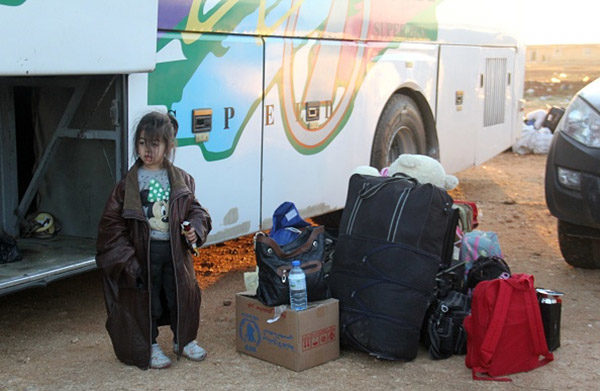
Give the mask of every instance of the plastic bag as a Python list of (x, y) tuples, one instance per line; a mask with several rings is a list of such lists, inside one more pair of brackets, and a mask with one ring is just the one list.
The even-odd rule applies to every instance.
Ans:
[(465, 273), (468, 273), (474, 262), (480, 257), (490, 257), (495, 256), (503, 258), (498, 238), (496, 232), (491, 231), (474, 230), (470, 232), (464, 233), (460, 241), (460, 251), (459, 260), (465, 262)]
[(548, 128), (543, 128), (536, 130), (532, 125), (524, 125), (521, 135), (513, 145), (511, 150), (515, 153), (522, 155), (531, 153), (540, 154), (547, 154), (549, 151), (553, 135)]

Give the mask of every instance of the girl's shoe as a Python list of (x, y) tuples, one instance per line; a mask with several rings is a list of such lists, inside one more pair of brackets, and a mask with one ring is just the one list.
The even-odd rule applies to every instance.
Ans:
[[(205, 359), (207, 352), (203, 348), (199, 346), (195, 340), (193, 340), (186, 345), (183, 349), (182, 355), (187, 358), (194, 361), (201, 361)], [(173, 348), (176, 355), (178, 351), (178, 344), (174, 342)]]
[(160, 369), (167, 368), (171, 365), (171, 361), (164, 353), (158, 344), (152, 344), (152, 348), (151, 357), (150, 367), (154, 369)]

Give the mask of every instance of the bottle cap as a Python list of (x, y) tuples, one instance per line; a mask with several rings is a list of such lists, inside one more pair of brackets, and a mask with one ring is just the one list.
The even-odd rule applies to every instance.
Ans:
[(300, 261), (298, 260), (293, 260), (292, 262), (292, 266), (300, 266)]
[(564, 295), (564, 293), (563, 292), (555, 291), (547, 289), (541, 288), (536, 288), (536, 292), (540, 294), (545, 295), (559, 297)]

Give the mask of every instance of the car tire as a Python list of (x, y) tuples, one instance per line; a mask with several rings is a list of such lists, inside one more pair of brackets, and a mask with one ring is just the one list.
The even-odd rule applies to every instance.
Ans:
[(426, 142), (424, 122), (419, 109), (417, 105), (413, 99), (403, 94), (395, 94), (389, 99), (384, 108), (378, 122), (373, 142), (370, 165), (379, 169), (389, 166), (399, 155), (404, 153), (419, 154), (426, 154)]
[(600, 231), (594, 229), (573, 224), (560, 220), (558, 222), (558, 239), (562, 255), (567, 263), (575, 267), (589, 269), (600, 269)]

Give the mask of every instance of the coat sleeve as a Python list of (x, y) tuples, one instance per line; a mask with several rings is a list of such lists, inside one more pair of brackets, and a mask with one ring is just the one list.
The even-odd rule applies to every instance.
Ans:
[(135, 255), (135, 248), (131, 242), (126, 220), (122, 216), (124, 192), (124, 183), (120, 182), (115, 188), (111, 194), (107, 202), (99, 224), (97, 243), (96, 265), (102, 270), (104, 274), (115, 282), (119, 280), (124, 271), (134, 284), (136, 279), (141, 273), (140, 265)]
[(205, 243), (208, 235), (212, 228), (212, 221), (207, 209), (203, 208), (195, 197), (195, 183), (193, 178), (188, 174), (186, 178), (187, 185), (191, 191), (193, 196), (193, 199), (186, 218), (194, 228), (198, 237), (198, 247)]

